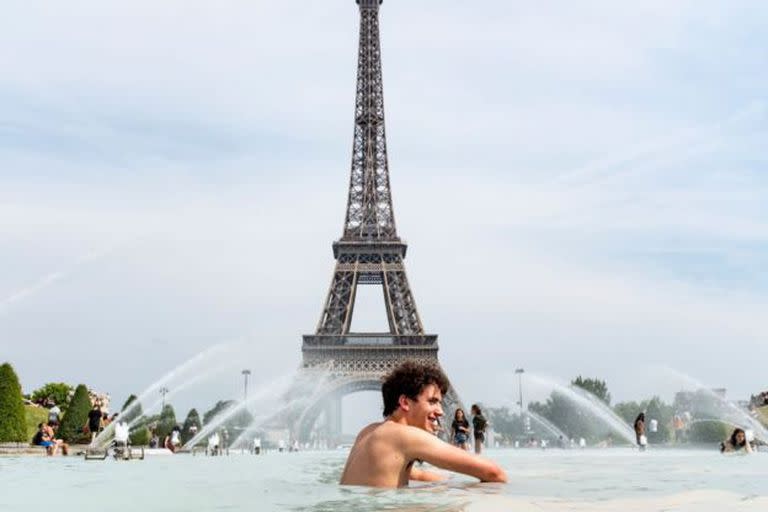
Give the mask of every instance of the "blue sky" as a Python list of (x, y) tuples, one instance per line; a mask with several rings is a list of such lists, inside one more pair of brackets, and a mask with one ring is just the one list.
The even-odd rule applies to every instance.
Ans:
[[(580, 373), (604, 377), (617, 398), (637, 398), (651, 391), (671, 392), (649, 381), (646, 367), (663, 361), (740, 397), (766, 387), (768, 259), (768, 95), (767, 7), (759, 2), (485, 2), (483, 6), (457, 1), (390, 2), (382, 6), (384, 77), (390, 165), (398, 230), (409, 243), (408, 272), (426, 327), (441, 336), (441, 360), (468, 399), (507, 400), (507, 384), (493, 389), (476, 377), (479, 366), (498, 376), (519, 365), (566, 379)], [(84, 380), (121, 398), (215, 341), (245, 336), (266, 377), (293, 369), (300, 359), (300, 334), (314, 330), (333, 265), (329, 243), (340, 234), (348, 180), (357, 43), (357, 11), (353, 2), (133, 2), (127, 5), (74, 0), (63, 5), (10, 1), (0, 24), (0, 263), (0, 356), (15, 363), (26, 389), (49, 380)], [(120, 346), (142, 357), (123, 372), (113, 372), (113, 352), (103, 344)], [(382, 322), (375, 303), (360, 308), (361, 322)]]

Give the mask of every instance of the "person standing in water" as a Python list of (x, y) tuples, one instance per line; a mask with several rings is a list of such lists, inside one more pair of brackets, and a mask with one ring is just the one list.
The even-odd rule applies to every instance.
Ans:
[(507, 482), (506, 472), (492, 461), (472, 455), (435, 437), (439, 417), (443, 416), (442, 399), (449, 387), (448, 379), (434, 362), (406, 361), (393, 370), (384, 380), (382, 387), (384, 421), (368, 425), (358, 435), (348, 457), (340, 481), (341, 485), (354, 485), (387, 488), (406, 487), (410, 480), (425, 481), (444, 481), (443, 475), (413, 467), (415, 461), (423, 461), (438, 467), (476, 477), (485, 482)]
[(465, 450), (469, 450), (468, 442), (469, 436), (469, 423), (465, 416), (463, 409), (460, 408), (455, 411), (454, 419), (451, 428), (452, 440), (454, 445)]
[(640, 451), (645, 451), (647, 443), (645, 421), (645, 415), (642, 411), (636, 419), (634, 423), (634, 428), (636, 436), (636, 440), (639, 447)]
[(476, 454), (480, 455), (482, 451), (484, 440), (485, 442), (485, 433), (487, 425), (487, 420), (483, 415), (480, 408), (476, 403), (471, 406), (471, 412), (473, 415), (472, 421), (473, 425), (474, 449)]
[(729, 439), (721, 443), (720, 448), (721, 453), (741, 452), (742, 450), (746, 453), (752, 453), (752, 448), (750, 443), (747, 439), (745, 431), (740, 428), (736, 428), (731, 435)]

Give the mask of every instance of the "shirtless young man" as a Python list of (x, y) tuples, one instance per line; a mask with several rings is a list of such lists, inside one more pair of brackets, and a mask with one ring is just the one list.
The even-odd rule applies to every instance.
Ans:
[(409, 480), (430, 481), (445, 480), (440, 474), (414, 468), (413, 464), (417, 459), (441, 468), (473, 476), (485, 482), (506, 482), (506, 474), (499, 466), (489, 460), (478, 457), (440, 440), (434, 435), (438, 427), (438, 420), (443, 414), (441, 401), (449, 386), (447, 379), (437, 365), (407, 360), (387, 376), (382, 386), (385, 421), (366, 426), (358, 436), (348, 458), (341, 479), (341, 484), (391, 488), (408, 486)]

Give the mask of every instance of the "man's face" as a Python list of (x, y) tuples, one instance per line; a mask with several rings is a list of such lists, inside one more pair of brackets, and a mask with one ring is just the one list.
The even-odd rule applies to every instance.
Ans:
[(443, 416), (442, 401), (442, 394), (439, 388), (433, 384), (428, 384), (416, 398), (416, 400), (408, 399), (409, 409), (406, 416), (408, 424), (434, 434), (438, 428), (438, 419)]

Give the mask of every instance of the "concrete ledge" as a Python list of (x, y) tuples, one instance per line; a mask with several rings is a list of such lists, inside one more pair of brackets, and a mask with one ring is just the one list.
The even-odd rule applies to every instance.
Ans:
[[(44, 447), (40, 446), (34, 446), (27, 443), (0, 443), (0, 456), (15, 457), (21, 457), (46, 456), (46, 451)], [(69, 448), (70, 455), (83, 451), (87, 448), (87, 445), (74, 445)], [(60, 452), (55, 456), (61, 456)]]

